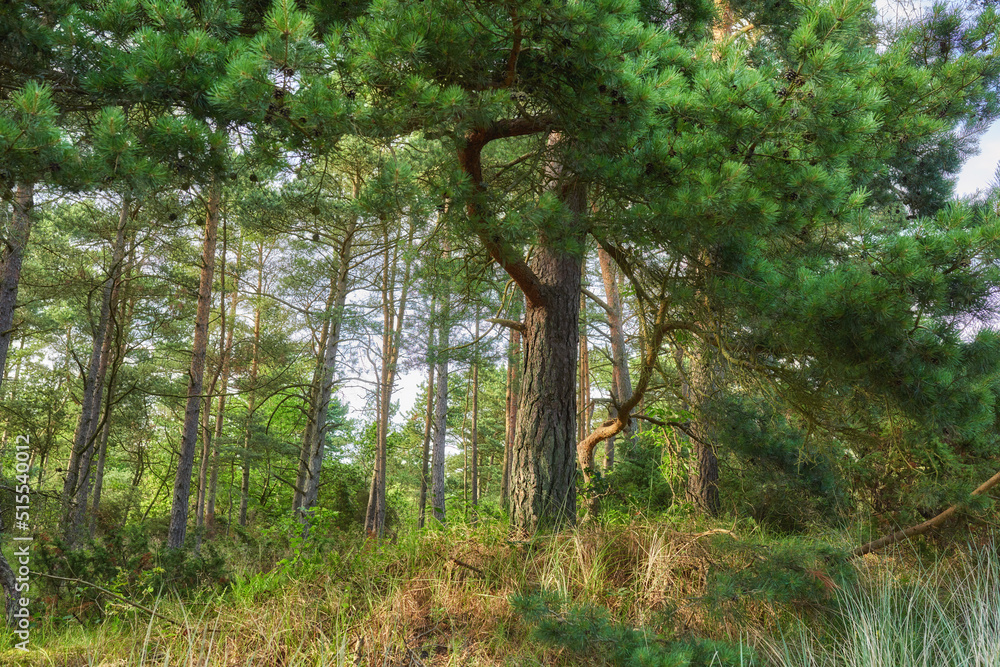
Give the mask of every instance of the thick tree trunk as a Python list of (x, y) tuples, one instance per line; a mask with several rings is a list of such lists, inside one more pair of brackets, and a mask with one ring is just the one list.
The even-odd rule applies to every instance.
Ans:
[(126, 196), (123, 200), (116, 233), (108, 275), (103, 287), (98, 321), (93, 332), (93, 346), (84, 385), (80, 415), (64, 483), (62, 528), (65, 539), (71, 545), (76, 544), (87, 528), (86, 514), (91, 480), (91, 466), (100, 424), (101, 409), (105, 379), (111, 354), (114, 324), (112, 315), (113, 301), (117, 291), (119, 273), (125, 254), (125, 231), (130, 215), (130, 199)]
[(24, 253), (29, 239), (31, 227), (31, 212), (33, 205), (34, 184), (22, 183), (17, 186), (13, 201), (12, 223), (9, 236), (3, 239), (3, 246), (0, 250), (0, 323), (0, 382), (5, 376), (8, 351), (13, 335), (14, 309), (16, 305), (19, 281)]
[[(576, 516), (576, 399), (575, 392), (579, 338), (579, 312), (581, 288), (582, 257), (543, 236), (533, 255), (530, 268), (538, 282), (539, 295), (528, 299), (524, 321), (522, 376), (515, 440), (513, 444), (510, 489), (511, 530), (522, 535), (530, 535), (538, 530), (574, 523)], [(586, 196), (585, 186), (573, 180), (562, 186), (561, 197), (575, 218), (575, 230), (582, 239), (582, 220)]]
[(210, 319), (218, 223), (221, 200), (221, 186), (218, 178), (214, 177), (209, 187), (208, 208), (205, 225), (201, 273), (198, 295), (185, 415), (180, 447), (180, 456), (176, 472), (167, 541), (168, 548), (179, 548), (183, 546), (186, 535), (191, 483), (198, 436), (208, 339), (208, 327)]
[[(608, 321), (612, 355), (612, 381), (611, 396), (613, 409), (612, 417), (617, 416), (618, 408), (622, 402), (632, 395), (632, 386), (629, 372), (627, 352), (624, 335), (622, 307), (616, 269), (610, 255), (601, 247), (597, 252), (601, 269), (607, 307), (606, 312)], [(606, 440), (605, 451), (605, 471), (613, 470), (615, 458), (615, 437)], [(628, 421), (624, 434), (629, 449), (631, 450), (637, 430), (635, 418)]]

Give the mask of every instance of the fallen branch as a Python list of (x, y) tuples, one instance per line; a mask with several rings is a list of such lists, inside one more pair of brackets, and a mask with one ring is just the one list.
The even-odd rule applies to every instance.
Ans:
[(32, 571), (29, 574), (56, 580), (80, 584), (93, 588), (124, 603), (137, 608), (147, 613), (153, 617), (161, 619), (182, 628), (187, 626), (138, 603), (131, 601), (111, 591), (93, 583), (76, 578), (70, 578)]
[[(931, 529), (940, 525), (957, 512), (960, 506), (956, 504), (951, 506), (934, 517), (924, 522), (872, 541), (858, 547), (852, 551), (851, 558), (856, 558), (880, 549), (884, 547), (924, 533)], [(980, 495), (1000, 483), (1000, 471), (988, 480), (971, 492), (972, 496)]]

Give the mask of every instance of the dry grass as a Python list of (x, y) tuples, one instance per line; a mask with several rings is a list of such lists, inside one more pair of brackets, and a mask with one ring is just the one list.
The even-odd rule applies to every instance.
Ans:
[[(726, 631), (702, 609), (700, 599), (713, 557), (710, 536), (718, 531), (691, 534), (676, 531), (664, 525), (646, 524), (612, 528), (588, 526), (524, 543), (509, 542), (487, 529), (456, 528), (406, 537), (397, 544), (368, 542), (345, 548), (336, 559), (295, 564), (265, 575), (243, 576), (232, 590), (205, 604), (193, 605), (176, 598), (161, 598), (158, 611), (178, 621), (178, 626), (123, 610), (119, 620), (89, 629), (44, 627), (33, 654), (0, 654), (0, 664), (209, 666), (261, 665), (266, 667), (505, 665), (570, 664), (559, 652), (529, 641), (528, 630), (509, 604), (512, 595), (542, 589), (557, 591), (569, 600), (606, 606), (617, 620), (636, 625), (674, 624), (655, 628), (659, 633), (715, 635)], [(592, 664), (603, 664), (599, 655)]]

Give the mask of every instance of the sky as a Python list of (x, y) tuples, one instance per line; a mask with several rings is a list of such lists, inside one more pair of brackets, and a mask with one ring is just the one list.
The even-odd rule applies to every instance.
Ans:
[(981, 149), (980, 154), (968, 160), (959, 176), (956, 192), (959, 196), (975, 194), (976, 190), (984, 190), (993, 179), (1000, 161), (1000, 123), (995, 123), (981, 139), (980, 145)]

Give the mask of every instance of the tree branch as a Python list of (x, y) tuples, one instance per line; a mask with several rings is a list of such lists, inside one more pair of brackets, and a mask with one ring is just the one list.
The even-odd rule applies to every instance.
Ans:
[(181, 623), (133, 601), (127, 599), (96, 584), (76, 578), (72, 578), (62, 577), (41, 572), (31, 571), (30, 574), (56, 580), (81, 584), (93, 588), (122, 602), (137, 608), (147, 613), (153, 617), (159, 618), (184, 629), (185, 626)]
[[(530, 118), (501, 119), (486, 127), (470, 131), (466, 136), (465, 145), (458, 151), (458, 159), (463, 172), (469, 176), (478, 195), (486, 190), (482, 173), (481, 150), (489, 143), (495, 140), (540, 133), (546, 131), (550, 125), (547, 118)], [(477, 235), (492, 258), (505, 270), (524, 293), (529, 306), (537, 307), (545, 304), (540, 281), (528, 265), (520, 252), (509, 244), (498, 234), (492, 233), (483, 222), (483, 213), (473, 197), (467, 204), (468, 215), (474, 223)]]
[[(891, 544), (922, 534), (935, 527), (940, 525), (957, 512), (959, 505), (955, 504), (927, 521), (872, 541), (858, 547), (852, 551), (851, 558), (856, 558), (880, 549)], [(971, 496), (980, 495), (1000, 483), (1000, 471), (971, 492)]]
[(606, 312), (610, 315), (613, 315), (613, 312), (610, 306), (598, 296), (596, 294), (585, 288), (581, 288), (582, 293), (592, 300)]
[(524, 333), (525, 327), (522, 322), (500, 318), (486, 318), (485, 321), (499, 325), (519, 332)]

